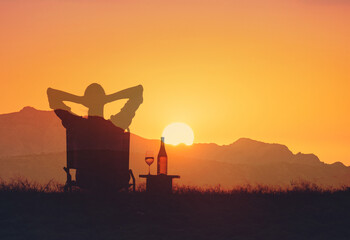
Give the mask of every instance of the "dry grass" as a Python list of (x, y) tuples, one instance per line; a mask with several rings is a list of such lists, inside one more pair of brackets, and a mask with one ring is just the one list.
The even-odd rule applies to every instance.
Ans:
[(34, 193), (32, 192), (41, 193), (58, 192), (62, 192), (64, 186), (53, 181), (50, 181), (46, 184), (39, 184), (39, 183), (22, 178), (16, 178), (18, 179), (13, 179), (9, 181), (4, 181), (0, 179), (0, 192), (23, 192)]
[(350, 239), (350, 230), (347, 225), (350, 218), (350, 190), (345, 187), (341, 189), (323, 188), (307, 183), (294, 184), (287, 188), (260, 186), (242, 186), (227, 190), (220, 187), (205, 188), (182, 186), (176, 186), (173, 195), (156, 195), (145, 192), (142, 185), (136, 193), (115, 193), (87, 192), (76, 190), (71, 193), (62, 192), (62, 185), (51, 182), (46, 185), (41, 185), (21, 179), (17, 179), (9, 182), (0, 182), (0, 239), (144, 239), (288, 239)]
[[(319, 194), (341, 192), (345, 192), (350, 190), (350, 187), (346, 186), (336, 188), (329, 186), (325, 187), (312, 183), (304, 181), (297, 182), (291, 182), (290, 186), (284, 187), (278, 186), (256, 185), (253, 186), (248, 184), (241, 186), (237, 186), (231, 189), (223, 188), (219, 185), (212, 187), (186, 186), (175, 185), (173, 191), (174, 194), (182, 195), (186, 194), (203, 195), (211, 194), (224, 195), (261, 194), (282, 194), (305, 193), (315, 193)], [(46, 184), (42, 184), (22, 178), (18, 178), (5, 181), (0, 178), (0, 192), (21, 192), (52, 193), (59, 193), (63, 192), (63, 185), (52, 180)], [(137, 191), (140, 193), (145, 192), (145, 184), (138, 184)], [(81, 192), (77, 187), (74, 192)]]

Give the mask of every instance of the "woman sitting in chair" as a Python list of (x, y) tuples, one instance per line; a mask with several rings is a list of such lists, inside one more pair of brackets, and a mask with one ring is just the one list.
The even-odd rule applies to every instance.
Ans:
[[(95, 187), (122, 188), (127, 187), (129, 180), (129, 134), (125, 136), (124, 131), (128, 129), (136, 112), (143, 100), (143, 87), (140, 85), (107, 95), (101, 85), (94, 83), (87, 87), (83, 96), (78, 96), (48, 87), (47, 93), (50, 106), (62, 121), (62, 125), (66, 128), (67, 136), (67, 169), (67, 184), (71, 184), (70, 179), (69, 168), (76, 168), (76, 183), (79, 187), (88, 188)], [(104, 105), (120, 99), (129, 99), (119, 113), (111, 116), (109, 120), (104, 119)], [(88, 108), (88, 118), (83, 118), (72, 113), (70, 107), (64, 104), (64, 101), (68, 101), (81, 104)]]

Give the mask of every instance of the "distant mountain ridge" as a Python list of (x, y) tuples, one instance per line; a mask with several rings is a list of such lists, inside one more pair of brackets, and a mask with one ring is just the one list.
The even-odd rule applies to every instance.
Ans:
[[(191, 146), (181, 145), (177, 146), (167, 145), (166, 149), (169, 157), (169, 173), (181, 175), (180, 184), (204, 186), (212, 186), (220, 184), (225, 187), (229, 187), (242, 184), (253, 184), (286, 185), (296, 181), (308, 181), (316, 184), (337, 186), (350, 185), (350, 169), (339, 162), (328, 164), (321, 162), (315, 154), (292, 153), (285, 145), (265, 143), (245, 138), (241, 138), (231, 144), (221, 146), (212, 143), (206, 144), (195, 144)], [(21, 176), (43, 182), (53, 179), (63, 182), (65, 177), (62, 168), (65, 163), (65, 130), (62, 126), (60, 121), (53, 111), (45, 111), (37, 110), (31, 107), (26, 107), (18, 112), (0, 115), (0, 178), (7, 179), (12, 177)], [(151, 140), (132, 134), (131, 142), (130, 165), (136, 176), (147, 172), (147, 166), (144, 161), (144, 152), (152, 149), (156, 154), (159, 148), (159, 140)], [(151, 168), (154, 173), (156, 162)]]
[(30, 107), (25, 107), (18, 112), (5, 114), (0, 114), (0, 156), (8, 156), (21, 155), (36, 154), (52, 152), (59, 152), (65, 150), (65, 131), (61, 124), (61, 121), (57, 117), (53, 111), (43, 111)]

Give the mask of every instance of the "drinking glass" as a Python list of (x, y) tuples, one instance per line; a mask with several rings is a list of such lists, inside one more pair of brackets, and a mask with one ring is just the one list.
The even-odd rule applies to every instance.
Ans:
[(153, 151), (147, 151), (145, 155), (145, 161), (149, 166), (149, 173), (148, 173), (150, 176), (150, 166), (154, 161), (154, 155)]

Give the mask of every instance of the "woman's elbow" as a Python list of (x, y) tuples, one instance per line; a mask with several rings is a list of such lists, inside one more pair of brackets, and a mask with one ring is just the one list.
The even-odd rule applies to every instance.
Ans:
[(137, 88), (139, 94), (142, 95), (143, 93), (143, 91), (144, 89), (142, 85), (138, 85)]
[(144, 90), (142, 85), (138, 85), (137, 91), (138, 89), (138, 95), (137, 93), (138, 97), (138, 98), (140, 102), (140, 105), (143, 101), (143, 90)]

